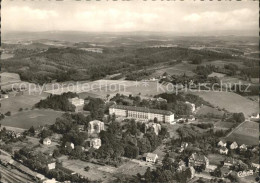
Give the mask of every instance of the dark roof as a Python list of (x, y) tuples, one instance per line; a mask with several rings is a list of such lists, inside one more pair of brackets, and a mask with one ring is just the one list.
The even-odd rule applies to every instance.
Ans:
[(120, 109), (134, 111), (143, 112), (152, 113), (166, 115), (171, 115), (174, 114), (170, 111), (156, 109), (152, 109), (144, 107), (129, 106), (121, 105), (112, 105), (110, 108)]

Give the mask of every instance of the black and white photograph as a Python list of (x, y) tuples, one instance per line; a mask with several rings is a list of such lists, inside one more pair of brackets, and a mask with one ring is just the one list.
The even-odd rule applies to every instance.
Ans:
[(259, 171), (259, 86), (259, 1), (247, 0), (200, 1), (196, 0), (74, 0), (2, 0), (1, 4), (0, 93), (0, 183), (253, 183), (260, 182)]

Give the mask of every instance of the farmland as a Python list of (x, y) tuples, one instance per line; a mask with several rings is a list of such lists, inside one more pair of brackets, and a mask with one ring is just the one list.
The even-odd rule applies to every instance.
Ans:
[(35, 126), (36, 127), (40, 125), (50, 124), (54, 124), (56, 118), (62, 115), (62, 112), (58, 111), (48, 110), (40, 110), (34, 109), (36, 110), (32, 110), (20, 112), (13, 115), (9, 117), (7, 117), (0, 122), (2, 125), (21, 128), (27, 129), (31, 127), (31, 126)]
[(215, 116), (222, 117), (224, 113), (224, 112), (215, 108), (207, 106), (204, 106), (200, 107), (196, 113), (198, 115), (204, 115), (211, 114)]
[(236, 141), (238, 144), (242, 144), (255, 145), (259, 144), (259, 123), (248, 121), (246, 121), (233, 131), (230, 135), (226, 137), (226, 140), (232, 141)]
[(98, 81), (88, 82), (82, 83), (74, 85), (74, 87), (70, 86), (63, 87), (58, 89), (50, 90), (45, 91), (46, 93), (59, 94), (70, 91), (73, 92), (79, 93), (81, 97), (92, 96), (98, 96), (102, 98), (109, 94), (111, 96), (117, 94), (115, 93), (119, 93), (127, 95), (131, 94), (133, 95), (137, 95), (140, 93), (144, 96), (149, 96), (158, 94), (164, 92), (166, 86), (162, 86), (163, 89), (157, 91), (157, 87), (158, 83), (156, 82), (129, 81), (121, 80), (96, 80)]
[(245, 116), (246, 117), (247, 117), (253, 113), (257, 113), (258, 111), (258, 103), (254, 101), (249, 100), (246, 98), (239, 95), (235, 93), (230, 92), (206, 91), (195, 91), (197, 92), (192, 92), (192, 93), (201, 97), (206, 101), (207, 101), (216, 107), (223, 109), (223, 108), (230, 112), (234, 112), (238, 113), (239, 112), (243, 112)]

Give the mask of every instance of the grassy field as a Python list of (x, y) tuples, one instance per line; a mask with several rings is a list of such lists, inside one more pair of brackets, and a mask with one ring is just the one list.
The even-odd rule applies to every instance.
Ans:
[(215, 108), (207, 106), (203, 106), (199, 108), (196, 114), (198, 115), (202, 115), (213, 114), (215, 116), (217, 116), (222, 117), (224, 113), (224, 112)]
[(34, 109), (36, 110), (32, 110), (20, 112), (15, 114), (0, 121), (1, 124), (7, 126), (16, 127), (21, 128), (28, 129), (32, 126), (34, 126), (36, 127), (40, 125), (50, 124), (54, 124), (56, 118), (61, 116), (63, 113), (64, 112), (49, 110), (42, 110)]
[(128, 95), (130, 94), (137, 95), (140, 93), (144, 96), (151, 96), (156, 95), (165, 91), (166, 91), (166, 86), (162, 86), (163, 89), (161, 89), (157, 90), (157, 86), (160, 85), (156, 82), (149, 82), (137, 81), (115, 80), (98, 80), (96, 81), (83, 83), (79, 84), (74, 87), (69, 87), (69, 86), (58, 89), (45, 91), (46, 93), (50, 93), (59, 94), (70, 91), (73, 92), (79, 93), (79, 95), (83, 98), (88, 97), (86, 96), (102, 97), (100, 98), (105, 97), (109, 94), (111, 96), (115, 95), (117, 93)]
[(223, 108), (230, 112), (242, 112), (246, 115), (244, 116), (247, 117), (253, 113), (257, 113), (259, 108), (258, 103), (250, 100), (237, 94), (230, 92), (223, 92), (205, 91), (198, 91), (190, 93), (197, 95), (201, 97), (206, 101), (207, 101), (216, 107), (223, 109)]
[(202, 65), (215, 65), (215, 66), (220, 68), (224, 68), (224, 65), (231, 64), (231, 63), (236, 65), (240, 68), (244, 68), (245, 66), (244, 67), (243, 62), (241, 62), (230, 60), (224, 60), (226, 61), (222, 60), (214, 60), (216, 61), (211, 61), (203, 62)]
[(227, 140), (231, 141), (235, 141), (239, 144), (254, 145), (260, 144), (259, 143), (259, 123), (248, 121), (247, 121), (233, 131), (226, 139)]
[(12, 97), (12, 96), (7, 99), (2, 99), (1, 102), (1, 106), (0, 111), (1, 113), (5, 113), (8, 111), (9, 111), (14, 114), (15, 112), (16, 114), (19, 110), (21, 108), (25, 109), (26, 108), (30, 109), (38, 102), (42, 99), (45, 99), (46, 97), (47, 96), (39, 95), (33, 95), (23, 94), (25, 95), (17, 96)]
[(214, 124), (214, 128), (218, 130), (226, 130), (232, 128), (234, 125), (234, 123), (230, 122), (225, 122), (219, 121), (215, 123)]
[(182, 62), (182, 63), (177, 64), (173, 66), (170, 66), (166, 68), (157, 69), (151, 76), (152, 77), (156, 77), (161, 76), (166, 72), (171, 75), (183, 75), (184, 73), (188, 76), (193, 76), (196, 74), (192, 71), (196, 68), (196, 65), (193, 65), (186, 62)]

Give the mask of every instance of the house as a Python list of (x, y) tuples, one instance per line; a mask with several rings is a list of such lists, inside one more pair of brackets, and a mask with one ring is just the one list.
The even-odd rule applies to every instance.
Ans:
[(41, 174), (37, 173), (36, 176), (39, 180), (44, 180), (45, 178), (45, 176)]
[(55, 178), (51, 178), (53, 179), (47, 179), (43, 180), (43, 183), (56, 183), (57, 182)]
[(243, 144), (239, 147), (240, 149), (240, 151), (246, 151), (247, 150), (247, 146), (244, 144)]
[(178, 164), (178, 166), (177, 171), (181, 171), (185, 170), (186, 166), (185, 162), (182, 160), (180, 160)]
[(184, 152), (182, 151), (188, 147), (188, 143), (187, 142), (183, 142), (182, 141), (181, 146), (179, 150), (179, 152)]
[(1, 94), (1, 98), (6, 99), (10, 97), (6, 94)]
[(101, 146), (101, 139), (99, 138), (94, 138), (90, 140), (90, 147), (92, 147), (96, 149), (99, 149)]
[(217, 145), (219, 146), (217, 147), (226, 147), (227, 143), (225, 141), (221, 140), (220, 140)]
[(155, 163), (157, 161), (158, 157), (158, 155), (157, 154), (149, 153), (145, 153), (144, 155), (146, 162), (151, 162)]
[(56, 162), (50, 162), (52, 163), (48, 163), (47, 166), (49, 170), (55, 169), (56, 165)]
[(194, 113), (196, 109), (196, 108), (195, 104), (191, 103), (187, 101), (185, 102), (186, 104), (191, 106), (191, 112)]
[(50, 138), (46, 138), (44, 139), (43, 140), (43, 144), (46, 145), (51, 145), (51, 139)]
[(146, 124), (145, 125), (145, 131), (146, 133), (147, 129), (152, 128), (156, 135), (158, 135), (161, 130), (161, 125), (158, 123), (152, 123), (154, 122)]
[(228, 149), (225, 147), (221, 147), (219, 150), (220, 154), (226, 154), (227, 156), (228, 152)]
[(85, 130), (85, 125), (77, 125), (78, 130), (81, 132)]
[(230, 146), (230, 149), (233, 150), (238, 148), (238, 144), (234, 141)]
[(66, 142), (65, 144), (65, 148), (70, 147), (73, 149), (74, 149), (74, 144), (69, 142)]
[(88, 127), (88, 133), (91, 134), (96, 133), (100, 133), (103, 129), (104, 131), (104, 122), (102, 122), (98, 120), (92, 120), (94, 121), (90, 121)]
[(235, 163), (235, 162), (234, 158), (229, 157), (225, 159), (224, 162), (223, 166), (226, 167), (230, 167), (234, 165)]
[(193, 166), (194, 167), (198, 167), (204, 165), (206, 169), (208, 167), (209, 163), (209, 161), (207, 157), (203, 155), (200, 155), (196, 153), (193, 153), (189, 158), (189, 164), (188, 162), (189, 167)]

